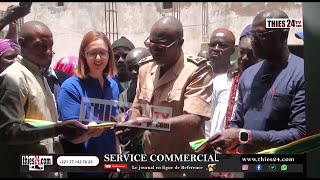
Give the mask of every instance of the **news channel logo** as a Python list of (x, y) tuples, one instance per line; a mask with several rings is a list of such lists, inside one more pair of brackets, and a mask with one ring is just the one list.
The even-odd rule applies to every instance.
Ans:
[(303, 27), (303, 23), (302, 19), (297, 19), (281, 18), (266, 18), (266, 26), (264, 26), (268, 29), (269, 28), (275, 29), (273, 28), (301, 28)]
[(52, 156), (48, 156), (32, 155), (22, 155), (21, 158), (21, 165), (28, 165), (29, 167), (29, 171), (44, 171), (45, 164), (46, 165), (53, 165), (53, 158)]

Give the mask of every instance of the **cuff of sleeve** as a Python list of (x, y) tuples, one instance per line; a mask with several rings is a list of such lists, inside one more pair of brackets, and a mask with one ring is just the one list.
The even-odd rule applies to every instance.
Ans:
[(209, 103), (202, 99), (198, 97), (190, 97), (186, 99), (185, 98), (184, 104), (184, 108), (183, 110), (191, 114), (194, 114), (202, 116), (207, 117), (210, 119), (211, 115), (211, 105)]
[(51, 138), (57, 136), (59, 136), (59, 132), (58, 134), (57, 132), (54, 125), (47, 125), (46, 127), (40, 128), (39, 127), (39, 131), (38, 131), (33, 135), (36, 137), (47, 137), (44, 139), (48, 138)]
[(58, 135), (58, 134), (55, 130), (54, 125), (48, 125), (41, 127), (32, 127), (28, 125), (22, 124), (18, 123), (20, 124), (14, 124), (10, 125), (10, 127), (3, 129), (4, 133), (1, 138), (0, 138), (2, 142), (12, 145), (17, 145), (34, 143), (40, 141), (44, 139), (51, 138)]
[(252, 140), (253, 145), (255, 143), (256, 143), (264, 141), (265, 137), (265, 132), (253, 130), (251, 130)]

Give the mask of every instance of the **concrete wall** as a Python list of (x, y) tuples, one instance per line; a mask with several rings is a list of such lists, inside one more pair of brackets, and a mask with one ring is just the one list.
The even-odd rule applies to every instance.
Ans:
[(73, 55), (78, 56), (80, 43), (84, 35), (89, 31), (93, 30), (104, 31), (105, 27), (104, 22), (104, 11), (101, 7), (101, 3), (67, 3), (63, 6), (57, 6), (57, 3), (33, 3), (31, 13), (25, 17), (25, 22), (32, 20), (40, 21), (48, 25), (51, 30), (53, 34), (54, 40), (54, 44), (53, 49), (56, 53), (54, 59), (53, 64), (59, 59), (64, 56)]
[[(44, 3), (36, 2), (32, 6), (31, 13), (25, 17), (25, 22), (32, 20), (42, 21), (50, 27), (54, 36), (54, 50), (56, 54), (54, 58), (54, 62), (63, 56), (74, 54), (78, 56), (78, 51), (82, 38), (88, 31), (93, 30), (105, 31), (105, 7), (103, 2), (97, 2), (93, 3), (85, 2), (65, 2), (63, 6), (57, 6), (57, 2), (48, 2)], [(225, 27), (230, 29), (235, 35), (237, 39), (241, 33), (242, 29), (253, 20), (254, 16), (260, 11), (267, 8), (278, 8), (283, 10), (288, 14), (290, 18), (302, 18), (302, 3), (287, 2), (277, 3), (266, 3), (260, 2), (256, 3), (248, 2), (208, 2), (209, 31), (209, 37), (213, 30), (219, 27)], [(143, 46), (143, 41), (147, 38), (153, 23), (164, 15), (172, 15), (171, 10), (166, 10), (162, 9), (162, 2), (120, 2), (117, 3), (118, 19), (118, 26), (119, 38), (124, 35), (133, 42), (137, 48)], [(184, 28), (184, 33), (185, 43), (183, 48), (187, 52), (195, 54), (199, 52), (202, 41), (202, 3), (194, 2), (180, 2), (180, 19)], [(290, 30), (288, 44), (302, 44), (302, 41), (295, 38), (294, 33), (298, 31), (302, 31), (302, 27)]]

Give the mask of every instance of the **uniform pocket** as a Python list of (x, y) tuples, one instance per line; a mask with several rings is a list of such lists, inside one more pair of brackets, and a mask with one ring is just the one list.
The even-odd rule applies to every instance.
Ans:
[(160, 98), (160, 101), (164, 101), (168, 102), (175, 101), (180, 101), (180, 100), (182, 96), (182, 90), (172, 90), (167, 94), (162, 94)]
[(141, 89), (139, 96), (139, 99), (142, 100), (146, 101), (151, 102), (152, 97), (153, 93), (153, 91), (146, 89)]

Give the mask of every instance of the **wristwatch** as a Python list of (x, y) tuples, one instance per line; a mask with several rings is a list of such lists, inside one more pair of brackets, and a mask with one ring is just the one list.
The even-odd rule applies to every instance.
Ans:
[(247, 144), (249, 140), (249, 134), (248, 133), (245, 129), (241, 129), (239, 133), (239, 140), (240, 144)]

